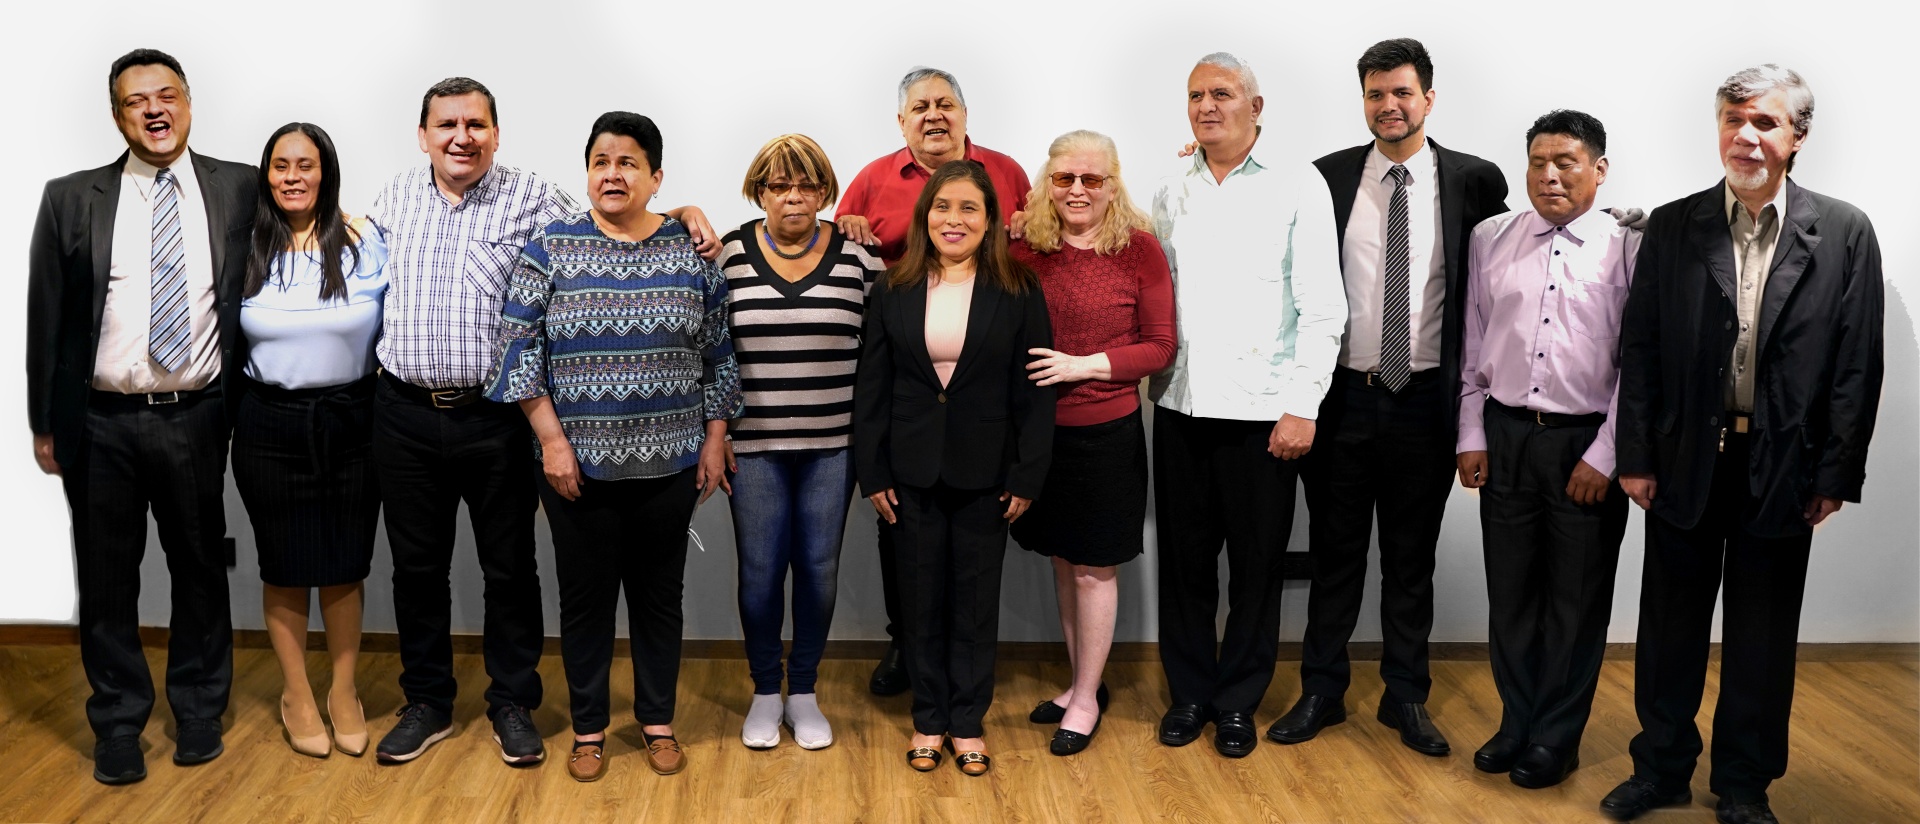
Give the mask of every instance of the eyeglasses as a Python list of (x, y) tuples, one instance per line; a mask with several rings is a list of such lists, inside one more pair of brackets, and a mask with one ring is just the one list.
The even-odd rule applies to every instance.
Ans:
[(784, 197), (792, 190), (797, 188), (802, 196), (809, 197), (818, 197), (823, 194), (824, 188), (821, 184), (810, 182), (795, 183), (783, 182), (771, 182), (761, 181), (758, 186), (778, 197)]
[(1088, 174), (1075, 175), (1070, 173), (1061, 172), (1050, 175), (1050, 180), (1055, 187), (1064, 188), (1070, 188), (1074, 185), (1076, 178), (1089, 190), (1099, 190), (1110, 177), (1106, 175)]

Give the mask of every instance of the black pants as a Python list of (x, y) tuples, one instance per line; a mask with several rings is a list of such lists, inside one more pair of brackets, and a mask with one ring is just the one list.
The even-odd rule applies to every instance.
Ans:
[(1709, 788), (1718, 796), (1738, 802), (1764, 799), (1768, 784), (1784, 774), (1788, 757), (1788, 728), (1794, 687), (1798, 629), (1812, 534), (1780, 538), (1759, 538), (1742, 528), (1754, 504), (1747, 476), (1749, 437), (1728, 433), (1725, 452), (1718, 456), (1710, 498), (1698, 524), (1685, 530), (1655, 515), (1648, 516), (1635, 674), (1635, 706), (1642, 730), (1629, 745), (1636, 772), (1674, 790), (1688, 785), (1703, 744), (1695, 720), (1704, 687), (1716, 593), (1724, 603), (1719, 697), (1713, 721), (1713, 749)]
[(884, 609), (887, 619), (886, 631), (891, 643), (897, 647), (903, 646), (904, 639), (900, 573), (898, 567), (894, 526), (887, 523), (884, 517), (876, 517), (877, 552), (880, 560), (880, 574)]
[[(1174, 705), (1210, 705), (1221, 711), (1252, 712), (1258, 707), (1272, 679), (1277, 656), (1282, 584), (1279, 564), (1292, 530), (1298, 461), (1283, 461), (1266, 452), (1274, 422), (1199, 418), (1156, 407), (1153, 420), (1154, 482), (1159, 579), (1159, 651)], [(1215, 633), (1219, 598), (1218, 559), (1224, 542), (1229, 570), (1228, 615), (1224, 638)]]
[(393, 566), (393, 594), (403, 670), (399, 680), (407, 701), (425, 703), (449, 714), (458, 688), (453, 675), (450, 578), (459, 502), (466, 501), (483, 579), (483, 658), (491, 682), (485, 694), (490, 714), (508, 704), (534, 709), (542, 702), (542, 686), (536, 669), (543, 645), (544, 625), (534, 548), (533, 515), (538, 501), (527, 469), (533, 436), (517, 405), (480, 402), (444, 410), (401, 396), (383, 375), (376, 391), (374, 449)]
[(609, 727), (610, 704), (609, 677), (614, 648), (617, 606), (625, 589), (635, 694), (634, 716), (643, 725), (669, 725), (674, 719), (683, 634), (683, 589), (689, 526), (698, 498), (695, 467), (662, 478), (609, 481), (583, 479), (578, 500), (566, 501), (549, 485), (536, 462), (534, 469), (540, 496), (553, 535), (560, 600), (562, 657), (569, 688), (574, 732), (579, 735), (598, 733)]
[(1492, 671), (1503, 705), (1501, 732), (1519, 740), (1558, 748), (1577, 749), (1588, 719), (1604, 654), (1619, 550), (1627, 519), (1627, 499), (1616, 483), (1610, 485), (1601, 503), (1578, 506), (1566, 494), (1567, 481), (1598, 433), (1599, 425), (1551, 427), (1513, 417), (1489, 400), (1484, 417), (1488, 458), (1487, 479), (1479, 497), (1488, 592)]
[(929, 735), (950, 734), (958, 739), (983, 736), (983, 720), (993, 696), (1002, 570), (1007, 540), (1006, 503), (998, 500), (1000, 489), (960, 490), (941, 485), (924, 489), (902, 485), (894, 489), (899, 501), (894, 536), (903, 612), (904, 655), (914, 696), (912, 711), (915, 731)]
[(93, 694), (85, 701), (88, 721), (97, 739), (140, 734), (149, 718), (156, 696), (138, 633), (139, 570), (146, 546), (147, 513), (150, 506), (171, 578), (170, 636), (165, 681), (169, 704), (177, 722), (220, 718), (227, 709), (232, 677), (232, 631), (224, 544), (225, 528), (223, 492), (229, 430), (218, 393), (199, 393), (175, 404), (147, 405), (144, 397), (94, 391), (86, 412), (88, 443), (74, 462), (62, 467), (62, 482), (71, 509), (77, 577), (81, 660)]
[(1457, 375), (1451, 381), (1439, 368), (1415, 373), (1398, 394), (1368, 382), (1365, 374), (1339, 367), (1318, 421), (1315, 441), (1303, 471), (1310, 518), (1309, 541), (1314, 570), (1302, 655), (1303, 694), (1341, 698), (1352, 680), (1347, 645), (1358, 620), (1365, 590), (1372, 526), (1377, 512), (1380, 524), (1382, 656), (1381, 671), (1388, 703), (1425, 703), (1431, 686), (1427, 645), (1433, 621), (1433, 570), (1444, 509), (1454, 477), (1456, 433), (1446, 425), (1446, 405), (1457, 402)]

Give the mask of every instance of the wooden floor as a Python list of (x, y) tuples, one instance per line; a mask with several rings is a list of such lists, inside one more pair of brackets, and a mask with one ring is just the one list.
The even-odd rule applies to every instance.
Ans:
[[(81, 705), (87, 692), (72, 646), (0, 646), (0, 821), (122, 822), (807, 822), (1273, 822), (1326, 821), (1553, 822), (1602, 820), (1594, 805), (1631, 770), (1625, 747), (1634, 730), (1630, 662), (1608, 661), (1578, 771), (1560, 787), (1531, 792), (1471, 768), (1471, 752), (1495, 729), (1499, 705), (1485, 662), (1436, 661), (1432, 713), (1456, 749), (1450, 758), (1429, 758), (1406, 749), (1371, 716), (1381, 690), (1375, 666), (1357, 661), (1348, 722), (1303, 745), (1285, 747), (1264, 742), (1249, 758), (1228, 761), (1212, 751), (1209, 736), (1181, 750), (1158, 745), (1153, 728), (1166, 703), (1164, 683), (1154, 663), (1116, 663), (1108, 670), (1114, 705), (1091, 749), (1065, 760), (1045, 752), (1051, 729), (1027, 724), (1024, 714), (1065, 678), (1064, 666), (1022, 661), (1003, 662), (987, 732), (996, 760), (988, 778), (966, 778), (947, 762), (933, 774), (914, 773), (903, 762), (909, 730), (907, 697), (875, 698), (864, 691), (867, 662), (833, 659), (823, 663), (821, 697), (838, 739), (830, 749), (808, 752), (787, 741), (772, 751), (749, 751), (737, 740), (750, 689), (743, 660), (688, 660), (683, 673), (677, 728), (691, 758), (687, 772), (666, 778), (647, 771), (626, 705), (625, 662), (615, 662), (615, 730), (608, 776), (596, 784), (575, 784), (560, 761), (569, 741), (564, 683), (556, 657), (543, 659), (547, 705), (535, 713), (553, 761), (519, 770), (500, 763), (482, 713), (483, 670), (478, 655), (459, 655), (458, 733), (412, 764), (384, 768), (370, 758), (307, 759), (286, 748), (275, 710), (280, 677), (269, 650), (239, 649), (224, 757), (191, 769), (172, 765), (173, 731), (163, 701), (144, 738), (150, 777), (136, 785), (110, 789), (91, 780), (91, 744)], [(1802, 663), (1793, 722), (1791, 767), (1771, 793), (1784, 822), (1920, 822), (1920, 671), (1913, 662)], [(376, 740), (399, 704), (397, 654), (368, 653), (360, 682)], [(1293, 702), (1299, 685), (1292, 662), (1284, 662), (1257, 720), (1264, 727)], [(1690, 807), (1649, 816), (1657, 824), (1712, 821), (1702, 763)], [(324, 679), (325, 657), (315, 653), (309, 666)], [(148, 650), (158, 681), (161, 650)], [(1714, 673), (1702, 722), (1711, 712)]]

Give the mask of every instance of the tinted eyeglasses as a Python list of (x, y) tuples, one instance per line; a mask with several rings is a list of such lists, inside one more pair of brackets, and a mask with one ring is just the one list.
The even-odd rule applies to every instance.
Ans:
[(1062, 172), (1051, 174), (1050, 179), (1053, 185), (1060, 188), (1070, 188), (1074, 185), (1076, 178), (1089, 190), (1097, 190), (1103, 187), (1109, 176), (1093, 174), (1082, 174), (1078, 175)]
[(765, 190), (778, 197), (783, 197), (797, 187), (800, 194), (807, 197), (820, 197), (824, 192), (824, 187), (818, 183), (810, 182), (802, 182), (797, 184), (788, 182), (772, 182), (762, 181), (759, 185)]

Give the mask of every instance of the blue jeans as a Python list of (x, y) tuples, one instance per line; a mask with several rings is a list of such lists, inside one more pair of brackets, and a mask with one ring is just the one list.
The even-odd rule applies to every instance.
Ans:
[(738, 456), (731, 505), (738, 555), (738, 600), (746, 652), (756, 694), (780, 694), (782, 675), (781, 658), (787, 572), (793, 571), (793, 641), (785, 672), (788, 694), (812, 694), (835, 605), (839, 556), (853, 482), (849, 448), (750, 453)]

